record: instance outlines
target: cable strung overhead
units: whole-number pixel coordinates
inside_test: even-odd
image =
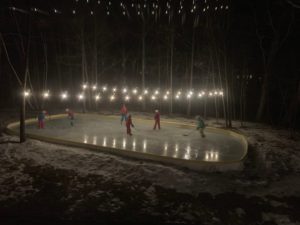
[[[51,16],[52,15],[62,15],[66,16],[87,15],[93,16],[98,15],[114,16],[119,15],[130,19],[136,17],[138,18],[151,17],[157,21],[166,19],[170,21],[174,19],[179,19],[184,22],[186,17],[194,17],[195,19],[201,16],[213,14],[220,14],[228,12],[229,8],[229,0],[179,0],[175,1],[141,0],[127,0],[123,1],[101,0],[81,0],[53,1],[46,2],[39,0],[33,0],[29,6],[23,3],[12,3],[15,5],[10,5],[8,9],[21,13],[32,13]]]

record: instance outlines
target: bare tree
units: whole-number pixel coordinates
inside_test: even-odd
[[[263,32],[268,29],[265,27],[260,27],[259,16],[255,12],[254,17],[256,24],[256,35],[261,53],[263,69],[264,71],[262,79],[261,92],[256,118],[257,121],[261,121],[264,115],[269,95],[270,83],[272,79],[272,69],[274,61],[279,51],[288,38],[294,19],[294,14],[293,10],[289,14],[284,10],[282,10],[282,15],[277,20],[278,15],[272,14],[272,6],[269,1],[267,1],[266,10],[266,14],[267,24],[262,23],[270,29],[270,33]],[[269,41],[271,45],[267,46],[265,45],[265,41]],[[287,27],[286,24],[287,16],[289,17]]]

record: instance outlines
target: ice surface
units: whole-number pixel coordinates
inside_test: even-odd
[[[46,129],[38,129],[36,124],[27,125],[27,132],[30,133],[89,144],[141,152],[176,158],[215,162],[220,161],[239,161],[244,155],[244,150],[241,142],[236,137],[206,130],[206,137],[202,138],[196,129],[174,123],[162,122],[162,130],[153,130],[153,121],[133,118],[133,122],[135,126],[132,130],[133,136],[127,135],[125,124],[121,125],[119,117],[115,116],[104,116],[88,114],[84,115],[80,114],[75,117],[74,126],[70,126],[70,122],[67,117],[60,119],[54,119],[46,121]]]

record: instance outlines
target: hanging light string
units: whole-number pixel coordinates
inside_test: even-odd
[[[59,98],[64,101],[72,98],[76,98],[80,101],[84,100],[87,96],[91,96],[96,101],[105,100],[113,101],[118,100],[125,101],[129,102],[134,100],[139,101],[147,100],[154,101],[161,100],[166,102],[170,99],[172,95],[175,100],[179,100],[184,99],[188,100],[197,99],[201,99],[205,97],[223,97],[224,93],[222,89],[206,90],[184,90],[180,89],[172,94],[169,89],[165,90],[161,90],[157,88],[151,90],[147,88],[143,90],[136,87],[133,88],[125,87],[119,89],[115,86],[109,87],[106,85],[99,87],[97,85],[93,85],[83,84],[80,91],[75,95],[71,95],[66,90],[56,94],[52,93],[50,90],[46,90],[39,94],[34,95],[30,90],[24,91],[23,96],[27,98],[31,96],[40,97],[46,100],[50,99],[51,97],[55,97]],[[87,92],[91,92],[88,95]]]
[[[157,0],[139,0],[123,1],[101,0],[74,0],[74,3],[67,9],[63,9],[58,7],[54,7],[51,9],[43,9],[36,7],[31,7],[30,11],[14,6],[10,6],[9,9],[18,12],[27,14],[31,12],[38,14],[49,15],[65,14],[72,15],[76,15],[80,11],[86,11],[85,7],[89,10],[89,14],[92,16],[96,15],[96,12],[100,11],[104,12],[107,16],[111,16],[113,12],[120,14],[124,16],[130,17],[130,15],[143,16],[148,15],[157,17],[160,16],[166,16],[170,20],[176,15],[184,16],[188,14],[188,15],[195,16],[204,15],[209,12],[214,13],[228,11],[229,9],[229,0],[187,0],[173,1],[169,0],[160,2]]]

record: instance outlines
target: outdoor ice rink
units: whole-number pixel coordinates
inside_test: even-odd
[[[215,130],[208,128],[205,131],[206,137],[202,138],[197,130],[193,127],[167,120],[161,120],[161,130],[153,130],[153,121],[133,117],[133,122],[136,128],[132,128],[132,136],[127,135],[125,124],[121,125],[119,116],[108,116],[93,114],[76,114],[73,128],[70,124],[70,120],[66,116],[58,119],[50,119],[46,120],[46,125],[45,129],[38,129],[36,123],[28,124],[26,128],[28,133],[47,137],[56,138],[115,149],[118,151],[126,150],[158,155],[160,156],[190,160],[195,160],[211,162],[228,162],[241,160],[245,155],[245,149],[240,139],[233,135],[215,131]]]

